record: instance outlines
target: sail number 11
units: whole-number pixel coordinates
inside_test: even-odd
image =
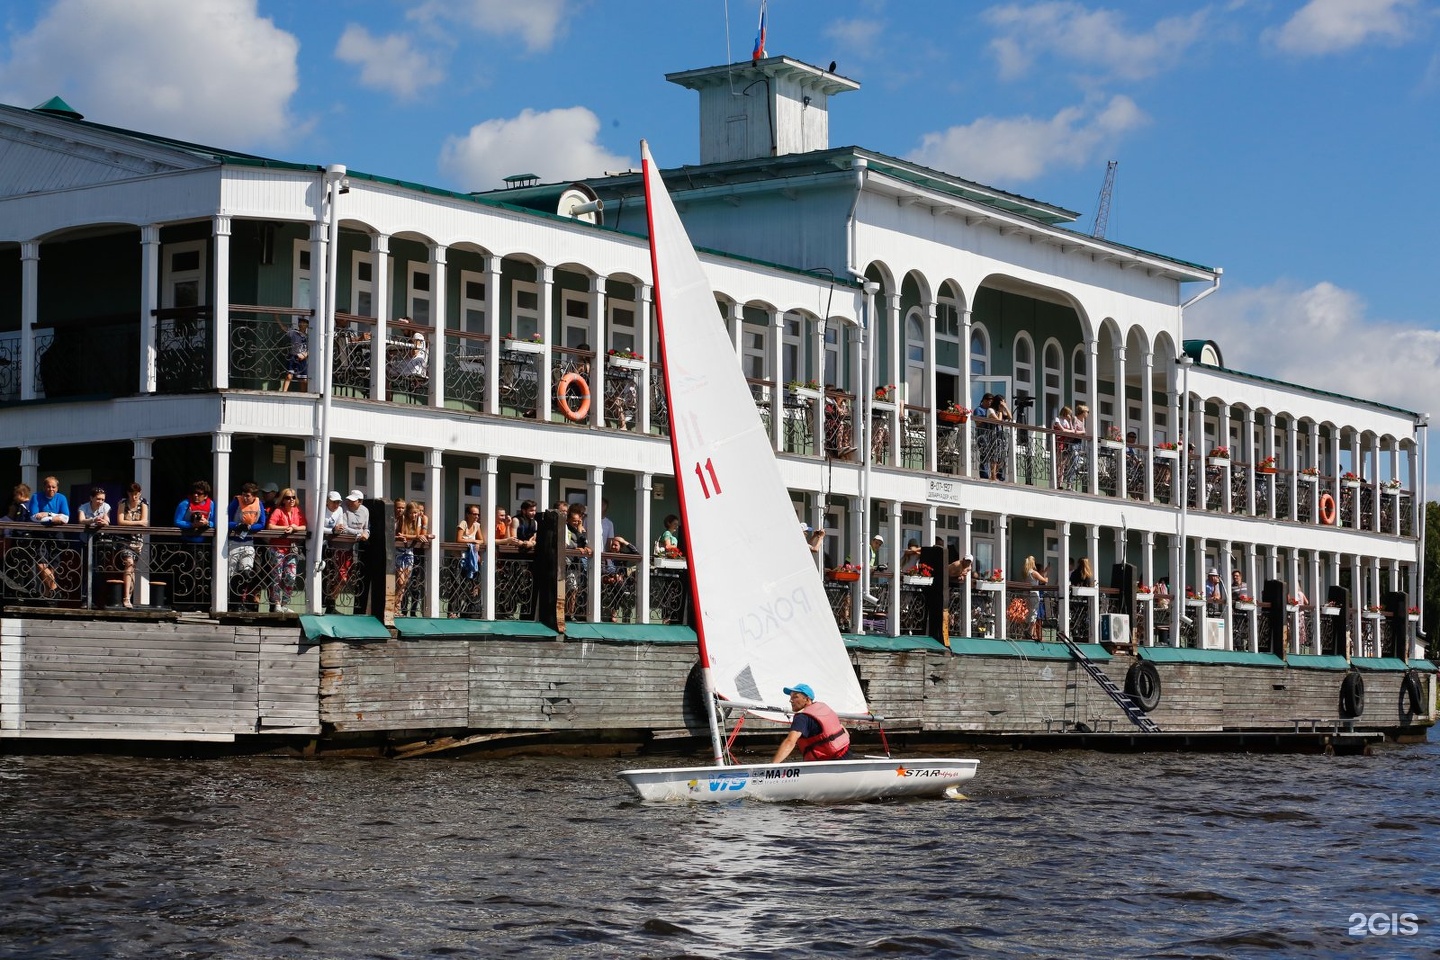
[[[722,490],[711,459],[707,458],[704,464],[696,463],[695,472],[700,482],[705,499],[709,499],[711,495],[711,487],[713,486],[715,496],[721,494]],[[706,477],[707,472],[709,479],[708,484]]]

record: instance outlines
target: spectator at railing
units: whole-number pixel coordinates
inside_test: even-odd
[[[273,482],[269,482],[261,488],[261,501],[267,516],[272,512],[278,504],[279,500],[279,488],[277,484]]]
[[[242,612],[258,612],[258,574],[256,570],[256,552],[252,535],[265,528],[266,512],[259,498],[259,488],[254,482],[245,482],[228,507],[227,563],[231,594],[237,601],[236,610]]]
[[[89,499],[80,505],[77,510],[77,519],[86,529],[91,534],[110,524],[111,505],[106,501],[107,494],[103,488],[98,486],[93,488]]]
[[[186,532],[183,538],[186,542],[194,543],[200,542],[206,532],[213,530],[215,521],[215,507],[211,496],[211,487],[207,480],[197,480],[193,485],[189,497],[178,505],[175,512],[173,525]]]
[[[511,530],[511,538],[517,548],[525,552],[534,551],[538,534],[537,505],[536,501],[528,499],[522,502],[518,515],[512,519]]]
[[[17,522],[31,522],[30,502],[32,494],[32,490],[29,485],[22,482],[13,488],[12,501],[5,515],[5,519]]]
[[[513,545],[515,541],[512,532],[512,521],[505,508],[497,506],[494,527],[494,542],[497,547]]]
[[[1231,592],[1231,599],[1236,600],[1242,596],[1248,596],[1250,592],[1248,585],[1244,580],[1241,572],[1238,568],[1232,571]]]
[[[269,514],[267,529],[282,536],[270,541],[273,558],[272,581],[269,589],[272,612],[291,613],[290,605],[298,576],[303,537],[307,528],[302,508],[295,490],[288,487],[281,491],[275,507]]]
[[[1089,556],[1083,556],[1075,559],[1069,578],[1070,586],[1075,587],[1094,587],[1094,579]]]
[[[277,323],[286,331],[288,343],[288,355],[286,372],[280,387],[281,392],[289,391],[292,382],[299,381],[299,390],[303,392],[308,389],[308,331],[309,321],[307,317],[300,316],[295,327],[288,326],[283,318],[277,318]]]
[[[325,607],[325,613],[336,613],[336,598],[349,586],[357,597],[363,595],[363,583],[350,584],[355,567],[356,556],[361,544],[370,537],[370,520],[368,510],[364,505],[362,491],[353,488],[345,499],[338,518],[333,527],[333,534],[352,536],[355,541],[334,547],[331,554],[335,569],[335,576]]]
[[[133,608],[136,573],[144,543],[143,538],[137,535],[129,538],[115,556],[115,563],[123,578],[122,605],[127,608]],[[150,522],[148,501],[142,495],[142,488],[138,482],[133,482],[128,486],[126,496],[116,509],[116,523],[121,526],[148,527]]]
[[[1226,601],[1225,587],[1220,578],[1218,568],[1209,568],[1204,589],[1204,596],[1207,606],[1222,606]]]
[[[322,521],[322,527],[325,534],[333,534],[337,525],[341,523],[343,515],[341,504],[341,496],[338,491],[331,491],[326,495],[326,500],[321,509]]]
[[[655,555],[675,557],[683,556],[679,531],[681,522],[676,514],[668,514],[663,520],[664,528],[655,542]]]
[[[462,583],[452,604],[451,616],[467,615],[478,608],[483,581],[481,575],[485,542],[484,525],[481,520],[481,512],[478,505],[469,505],[465,517],[457,526],[456,540],[466,547],[460,557],[460,570]]]
[[[566,551],[575,555],[568,557],[566,567],[566,619],[573,619],[576,605],[581,592],[585,590],[589,565],[588,558],[592,552],[588,544],[588,536],[584,523],[584,507],[579,504],[571,504],[566,512]]]
[[[48,476],[43,479],[40,491],[33,493],[29,505],[31,522],[54,526],[67,524],[70,520],[70,507],[64,494],[59,492],[59,482],[55,476]]]
[[[602,542],[614,552],[636,552],[631,544],[627,539],[616,534],[613,521],[608,517],[609,503],[608,498],[602,498],[601,507],[601,514]],[[611,548],[607,546],[613,541],[617,541],[621,545],[617,548]]]

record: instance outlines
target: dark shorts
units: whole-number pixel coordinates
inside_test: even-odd
[[[302,358],[291,356],[287,362],[287,371],[292,377],[308,379],[308,357]]]

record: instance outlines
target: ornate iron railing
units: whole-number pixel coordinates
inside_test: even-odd
[[[214,384],[212,361],[214,329],[210,309],[206,307],[164,309],[155,311],[156,323],[156,357],[157,391],[161,393],[178,393],[212,389]]]
[[[489,340],[489,336],[458,331],[447,331],[444,337],[445,360],[444,367],[444,383],[445,405],[449,408],[472,412],[484,411],[487,379],[486,374]]]

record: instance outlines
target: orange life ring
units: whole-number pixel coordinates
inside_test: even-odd
[[[564,375],[559,381],[556,387],[556,402],[563,415],[572,422],[584,422],[590,409],[591,397],[589,385],[580,374],[572,372]],[[579,400],[572,405],[569,391],[573,387],[579,392]]]
[[[1320,497],[1318,503],[1319,516],[1322,523],[1326,525],[1334,525],[1336,518],[1336,504],[1330,493],[1323,493]]]

